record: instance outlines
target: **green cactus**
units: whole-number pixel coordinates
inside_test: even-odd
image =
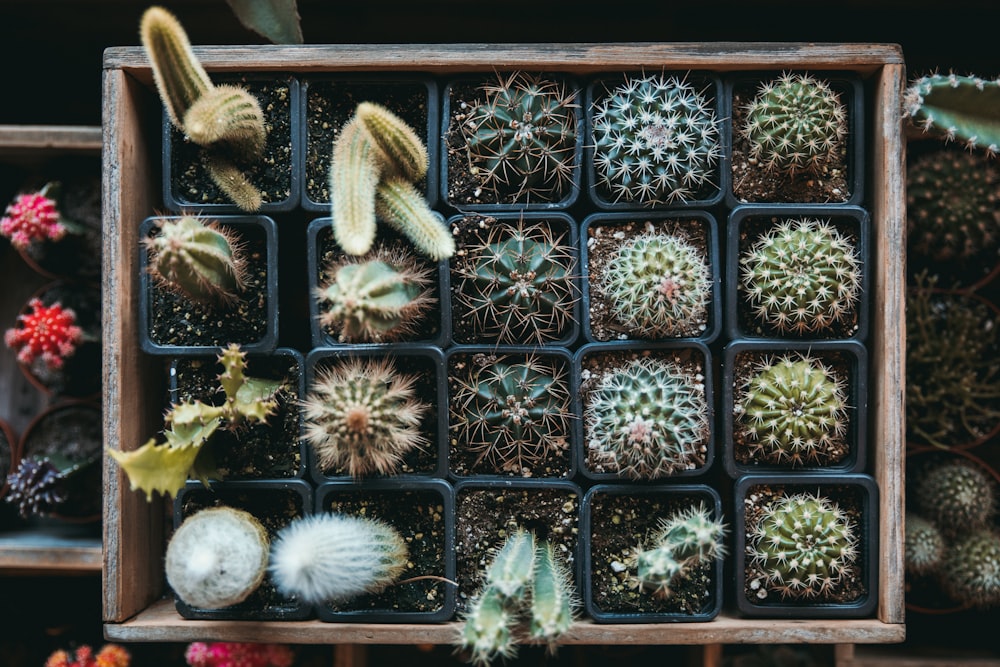
[[[1000,605],[1000,534],[994,528],[980,528],[960,537],[947,547],[939,570],[942,587],[956,601],[984,609]]]
[[[716,165],[721,155],[718,122],[710,100],[683,77],[655,75],[629,77],[603,100],[596,103],[593,111],[594,163],[598,182],[615,200],[648,204],[684,203],[697,198],[708,186],[717,187]]]
[[[572,575],[567,565],[557,555],[553,544],[545,540],[539,540],[536,546],[534,576],[530,593],[530,613],[529,636],[533,639],[546,641],[551,652],[554,652],[558,639],[568,631],[573,621],[578,601],[573,588]]]
[[[520,358],[516,355],[500,355],[483,367],[470,369],[467,377],[455,377],[450,409],[453,446],[476,456],[473,468],[484,465],[514,474],[529,474],[532,468],[554,452],[568,448],[572,415],[570,395],[566,370],[559,362],[533,355]]]
[[[454,303],[461,317],[469,319],[473,339],[510,344],[530,341],[538,344],[555,341],[565,336],[574,319],[574,306],[580,295],[573,276],[577,265],[574,247],[568,241],[565,234],[557,234],[546,222],[527,223],[522,219],[515,222],[500,222],[487,217],[481,226],[486,228],[476,242],[465,245],[463,254],[454,262],[452,271]]]
[[[849,324],[855,316],[861,290],[861,269],[859,253],[854,241],[828,221],[810,218],[781,219],[755,242],[752,247],[739,258],[740,284],[755,317],[781,334],[809,335],[825,332],[836,325]]]
[[[708,308],[712,295],[712,277],[705,254],[682,237],[670,234],[650,232],[624,242],[606,265],[595,286],[606,299],[617,320],[636,336],[653,339],[699,336],[707,328]]]
[[[933,74],[917,78],[907,88],[903,97],[903,116],[920,129],[946,141],[960,141],[971,150],[981,150],[991,156],[996,154],[1000,147],[1000,79],[987,80],[973,75]]]
[[[472,105],[461,127],[466,143],[470,162],[484,189],[492,193],[495,199],[506,203],[561,200],[572,185],[577,131],[576,93],[567,89],[566,85],[524,72],[513,72],[508,77],[480,86],[485,99]]]
[[[367,360],[348,358],[319,371],[303,402],[304,438],[315,450],[318,467],[324,472],[344,470],[354,478],[375,474],[390,475],[397,473],[404,458],[411,450],[424,448],[429,442],[420,429],[430,405],[419,400],[415,391],[416,376],[401,374],[391,359]]]
[[[965,459],[951,457],[931,461],[914,472],[909,485],[912,502],[920,515],[936,524],[946,538],[952,538],[956,535],[986,526],[997,515],[998,503],[998,491],[995,483],[983,468]]]
[[[734,409],[734,424],[738,441],[747,446],[752,459],[767,463],[796,466],[829,463],[844,457],[848,446],[845,440],[848,424],[848,410],[844,382],[818,358],[806,353],[765,359],[751,370]]]
[[[387,159],[387,164],[397,171],[402,177],[412,183],[418,182],[425,177],[429,166],[429,160],[427,150],[422,141],[411,127],[403,120],[383,106],[369,102],[362,102],[356,108],[355,115]]]
[[[706,399],[704,376],[690,372],[675,362],[643,356],[625,363],[604,375],[585,399],[585,444],[593,460],[619,475],[635,479],[657,479],[695,468],[704,463],[710,432],[709,406]]]
[[[657,530],[647,545],[637,547],[634,552],[635,583],[638,587],[652,591],[654,595],[665,598],[671,596],[678,581],[693,574],[693,568],[721,557],[726,553],[723,541],[725,526],[721,519],[714,519],[706,506],[702,504],[677,512],[666,519],[661,519]]]
[[[513,658],[516,654],[516,646],[513,635],[518,620],[516,610],[510,610],[506,598],[495,588],[487,586],[470,601],[469,609],[462,620],[459,638],[456,642],[458,648],[469,651],[468,663],[485,667],[498,658],[504,659]]]
[[[152,6],[143,13],[140,25],[141,41],[152,66],[153,73],[158,92],[173,125],[183,129],[183,119],[189,108],[214,85],[193,52],[186,32],[174,16],[162,7]]]
[[[163,219],[158,226],[158,233],[143,240],[149,256],[147,269],[159,284],[176,291],[196,301],[208,303],[229,303],[236,299],[245,282],[245,260],[240,247],[233,234],[214,221],[208,221],[192,216],[184,216],[174,220]]]
[[[753,100],[747,105],[745,122],[741,130],[749,142],[751,158],[765,169],[790,176],[821,173],[823,166],[836,158],[847,130],[847,113],[836,92],[831,89],[828,83],[808,74],[783,73],[780,78],[762,84]]]
[[[340,342],[388,342],[400,340],[410,335],[436,301],[432,293],[432,270],[418,264],[413,255],[396,248],[380,246],[362,258],[350,255],[331,261],[324,270],[330,281],[317,287],[316,294],[319,305],[319,320],[324,329],[335,333]]]
[[[752,565],[759,570],[758,576],[749,583],[758,599],[766,599],[771,592],[779,593],[783,599],[826,599],[834,594],[845,573],[856,564],[859,555],[857,527],[842,509],[827,497],[804,492],[776,497],[764,507],[760,519],[747,528],[747,551]]]
[[[908,574],[919,576],[926,575],[937,571],[942,562],[945,546],[945,541],[941,532],[934,523],[912,512],[907,512],[905,516],[904,549],[904,559],[905,569]]]

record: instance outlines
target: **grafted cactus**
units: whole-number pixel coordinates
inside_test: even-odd
[[[177,219],[163,219],[159,224],[158,233],[143,240],[148,254],[148,271],[160,285],[200,302],[211,303],[227,303],[236,300],[245,283],[245,260],[241,248],[234,235],[216,222],[192,216],[183,216]]]

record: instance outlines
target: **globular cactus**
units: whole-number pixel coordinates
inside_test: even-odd
[[[408,550],[405,542],[395,528],[382,520],[327,512],[295,519],[277,533],[271,549],[269,571],[279,592],[308,604],[341,603],[363,594],[377,593],[396,582],[407,566]]]
[[[266,573],[270,542],[267,532],[259,520],[246,511],[226,506],[203,509],[185,518],[171,537],[166,549],[165,566],[167,581],[181,600],[192,607],[207,609],[222,609],[242,602],[260,586]]]
[[[709,405],[706,398],[703,375],[685,369],[675,362],[650,357],[643,357],[625,363],[604,375],[586,398],[584,412],[586,445],[595,461],[622,476],[635,479],[657,479],[695,468],[704,462],[710,431]]]
[[[861,290],[861,261],[856,243],[828,221],[810,218],[782,219],[764,234],[739,259],[741,287],[755,317],[781,334],[807,335],[825,332],[836,325],[848,323],[855,313]]]
[[[962,458],[951,457],[927,463],[915,471],[909,485],[910,493],[914,506],[921,516],[935,523],[946,537],[951,538],[958,534],[986,526],[996,514],[998,508],[997,485],[982,467]]]
[[[678,581],[693,574],[693,569],[725,555],[725,547],[723,543],[726,527],[721,519],[713,518],[709,509],[702,504],[678,512],[667,518],[660,520],[657,530],[646,546],[637,547],[634,553],[635,581],[638,587],[652,591],[655,596],[670,597]]]
[[[9,473],[6,480],[10,487],[4,499],[17,507],[19,515],[23,518],[48,515],[59,508],[68,498],[65,475],[47,458],[30,457],[22,460],[15,470]]]
[[[623,243],[609,260],[596,282],[596,287],[605,297],[618,322],[636,336],[653,339],[699,336],[707,328],[708,308],[712,295],[712,278],[706,254],[680,236],[663,233],[646,233]]]
[[[319,468],[325,472],[343,470],[355,478],[375,474],[390,475],[396,473],[404,458],[411,450],[424,448],[429,441],[421,431],[421,425],[431,406],[419,400],[415,390],[416,376],[400,373],[391,359],[371,360],[348,358],[320,370],[303,403],[304,436],[316,454]]]
[[[923,131],[946,141],[959,141],[971,150],[980,150],[991,156],[1000,151],[1000,131],[997,126],[1000,119],[1000,79],[987,80],[973,75],[933,74],[917,78],[907,87],[903,97],[903,117]]]
[[[557,201],[565,197],[572,185],[578,120],[576,93],[568,89],[565,84],[523,72],[512,72],[509,77],[480,86],[485,99],[472,105],[461,127],[466,143],[470,162],[483,187],[498,201],[509,203],[520,202]]]
[[[838,94],[831,89],[828,83],[810,74],[783,73],[780,78],[762,84],[753,100],[747,105],[745,122],[741,130],[749,142],[751,158],[766,170],[793,176],[801,173],[820,174],[824,165],[836,159],[847,130],[847,112]]]
[[[577,264],[574,247],[568,241],[565,234],[558,234],[545,223],[527,223],[520,219],[517,223],[489,221],[479,243],[469,244],[453,266],[453,290],[455,305],[462,317],[468,317],[476,339],[509,344],[528,342],[541,343],[554,341],[566,336],[569,326],[574,322],[574,307],[580,296],[574,277]]]
[[[524,474],[551,453],[568,447],[572,411],[566,370],[557,362],[542,357],[530,356],[522,360],[502,355],[487,366],[474,370],[468,378],[455,377],[456,386],[451,403],[451,429],[454,446],[477,455],[473,468],[483,463],[507,472]]]
[[[65,359],[73,355],[84,341],[85,335],[83,329],[76,324],[76,313],[70,308],[65,308],[58,302],[47,306],[38,298],[31,298],[27,305],[30,311],[19,314],[17,318],[17,326],[6,331],[4,338],[5,344],[16,352],[18,363],[30,366],[38,362],[51,371],[63,368]]]
[[[845,382],[818,358],[809,354],[798,354],[766,359],[756,365],[740,390],[738,400],[734,408],[734,427],[749,450],[750,457],[761,462],[794,466],[823,464],[843,458],[848,447],[845,438],[849,422]]]
[[[912,512],[907,512],[905,516],[904,547],[904,562],[906,573],[920,577],[937,571],[941,564],[945,548],[945,541],[943,535],[934,522],[928,520]]]
[[[696,198],[709,186],[717,187],[716,165],[721,155],[718,123],[711,100],[683,77],[651,74],[647,76],[628,78],[604,99],[597,102],[593,110],[594,164],[599,185],[609,191],[614,200],[647,204],[665,204],[684,203]]]
[[[947,547],[939,570],[942,588],[956,601],[981,608],[990,608],[1000,605],[1000,532],[993,528],[979,528],[957,539]]]
[[[148,253],[148,271],[159,284],[198,302],[225,304],[236,300],[245,283],[246,263],[242,249],[234,234],[216,222],[192,216],[184,216],[175,220],[163,219],[158,226],[158,232],[143,241]]]
[[[418,264],[413,255],[394,248],[380,246],[362,258],[350,255],[332,262],[324,269],[330,280],[316,288],[316,296],[319,306],[319,322],[324,328],[336,334],[340,342],[389,342],[403,339],[412,333],[436,301],[432,293],[431,270]]]
[[[58,205],[53,193],[55,186],[50,183],[43,187],[40,191],[20,194],[6,208],[4,217],[0,218],[0,235],[9,239],[14,248],[24,249],[36,242],[57,241],[61,240],[71,228],[58,209]]]
[[[846,571],[854,567],[859,556],[857,526],[838,505],[826,497],[807,493],[780,495],[763,508],[760,519],[747,528],[747,553],[753,566],[759,570],[760,575],[749,583],[759,599],[766,599],[770,592],[778,592],[782,598],[803,599],[817,598],[822,599],[834,594]]]

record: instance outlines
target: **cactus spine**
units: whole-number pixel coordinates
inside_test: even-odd
[[[936,571],[941,564],[945,548],[945,541],[941,532],[934,523],[912,512],[908,512],[905,517],[904,550],[904,565],[907,573],[918,576],[929,574]]]
[[[636,572],[636,583],[638,587],[652,590],[655,596],[670,597],[679,580],[691,575],[693,568],[724,556],[725,550],[722,540],[725,533],[725,526],[721,519],[713,519],[709,510],[703,503],[660,520],[658,528],[647,547],[638,547],[635,551],[633,566]]]
[[[913,81],[906,90],[903,97],[904,117],[925,132],[933,134],[947,141],[960,141],[971,150],[979,149],[992,156],[1000,150],[1000,131],[998,125],[1000,110],[1000,79],[988,80],[972,75],[961,76],[951,73],[946,75],[934,74],[921,77]]]
[[[963,459],[953,458],[927,465],[915,473],[911,485],[915,506],[922,516],[935,523],[946,537],[952,538],[957,534],[984,527],[996,513],[998,500],[996,484],[981,467]]]
[[[416,183],[425,177],[429,166],[429,160],[427,150],[422,141],[411,127],[396,115],[384,107],[368,102],[362,102],[356,107],[355,116],[388,159],[388,164],[393,168],[406,180],[412,183]]]
[[[160,284],[201,302],[229,302],[236,299],[244,284],[245,261],[240,248],[233,235],[215,221],[207,221],[191,216],[185,216],[175,220],[163,220],[159,226],[159,234],[143,240],[149,254],[148,269]]]
[[[450,258],[455,253],[455,242],[450,232],[439,215],[428,207],[426,200],[417,191],[412,183],[402,178],[387,176],[377,186],[376,212],[386,223],[406,236],[413,244],[418,251],[436,262]]]
[[[150,60],[157,89],[173,124],[179,128],[183,126],[182,119],[192,105],[214,86],[193,52],[186,32],[173,15],[161,7],[154,6],[147,9],[142,17],[140,27],[141,41]]]
[[[1000,532],[990,528],[980,528],[958,539],[947,548],[941,565],[940,572],[943,587],[955,600],[982,608],[989,608],[1000,604]]]

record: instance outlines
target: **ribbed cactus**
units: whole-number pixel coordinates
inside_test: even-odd
[[[943,589],[956,601],[982,608],[990,608],[1000,605],[1000,533],[994,528],[980,528],[955,540],[946,550],[939,571]]]
[[[425,447],[429,441],[420,428],[430,406],[419,399],[415,390],[416,376],[400,373],[391,359],[369,359],[347,358],[321,370],[309,390],[303,404],[304,437],[314,450],[320,470],[327,473],[343,470],[355,478],[375,474],[390,475],[396,473],[405,456],[412,450]]]
[[[599,186],[608,191],[614,200],[647,204],[663,204],[683,203],[695,199],[710,186],[717,188],[717,163],[721,154],[718,123],[711,100],[683,77],[651,74],[647,76],[628,78],[605,98],[596,102],[593,111],[594,165]]]
[[[379,592],[396,581],[406,568],[408,556],[406,543],[394,527],[381,520],[326,512],[295,519],[277,533],[271,549],[269,571],[279,592],[308,604],[341,603],[360,595]]]
[[[266,132],[262,112],[258,100],[244,88],[232,84],[213,87],[196,100],[190,107],[184,117],[183,128],[190,141],[202,146],[209,146],[222,142],[230,144],[246,158],[252,158],[260,154],[266,142]]]
[[[177,219],[164,219],[159,223],[157,233],[143,240],[148,254],[148,270],[159,284],[199,302],[212,303],[226,303],[237,299],[245,281],[245,260],[239,244],[234,234],[216,222],[192,216],[184,216]]]
[[[846,571],[854,566],[859,556],[857,526],[838,505],[826,497],[807,493],[795,493],[777,497],[769,502],[754,525],[747,527],[747,551],[751,564],[761,572],[758,578],[749,583],[759,599],[766,599],[770,592],[779,593],[782,598],[802,599],[817,598],[821,600],[834,594]]]
[[[660,520],[658,528],[647,545],[637,547],[634,554],[635,578],[636,584],[641,588],[652,591],[655,596],[670,597],[679,580],[693,574],[692,570],[699,565],[708,563],[726,554],[723,539],[725,532],[725,525],[720,518],[713,518],[709,509],[703,504],[679,512]]]
[[[934,523],[912,512],[907,512],[905,516],[904,549],[904,561],[905,569],[908,574],[919,576],[924,575],[937,571],[942,561],[945,548],[945,541],[941,532]]]
[[[746,108],[745,122],[741,130],[749,142],[751,157],[764,169],[791,176],[802,173],[819,174],[823,166],[836,158],[843,139],[847,133],[847,112],[837,93],[832,90],[827,82],[808,74],[783,73],[781,77],[762,84],[755,97]]]
[[[841,232],[827,220],[808,218],[782,219],[739,257],[740,285],[755,317],[781,334],[807,335],[828,332],[832,326],[849,323],[854,316],[861,289],[861,262],[856,241]]]
[[[574,318],[574,306],[579,298],[579,291],[574,281],[577,264],[575,250],[565,234],[557,233],[547,222],[505,222],[488,219],[488,226],[479,237],[479,242],[466,244],[462,255],[454,260],[452,269],[454,302],[458,317],[470,319],[473,340],[464,342],[492,342],[509,344],[552,342],[566,336]]]
[[[695,468],[704,463],[709,438],[710,420],[703,376],[687,370],[677,363],[652,357],[643,357],[625,363],[605,374],[586,398],[584,408],[585,430],[585,445],[595,461],[621,476],[636,479],[657,479]]]
[[[473,469],[483,465],[514,474],[524,474],[551,453],[568,447],[572,414],[567,372],[559,362],[538,356],[529,356],[522,359],[509,355],[498,357],[485,367],[471,370],[468,377],[453,377],[455,385],[450,407],[453,447],[476,455]]]
[[[903,99],[904,117],[924,131],[949,141],[960,141],[968,148],[981,150],[990,155],[996,154],[1000,147],[1000,79],[987,80],[973,75],[958,75],[951,73],[923,76],[913,81],[905,91]]]
[[[574,590],[571,571],[563,559],[557,555],[555,545],[545,540],[539,540],[536,546],[534,576],[530,593],[530,613],[529,636],[535,639],[546,641],[549,645],[550,649],[554,650],[559,637],[568,631],[573,621],[578,601]]]
[[[817,357],[806,353],[765,359],[753,367],[734,407],[734,426],[739,440],[748,447],[750,457],[760,462],[796,466],[829,463],[843,458],[848,448],[845,438],[849,422],[845,382]]]
[[[514,641],[513,633],[518,621],[516,610],[510,609],[506,599],[496,588],[486,587],[470,601],[469,608],[463,619],[460,628],[460,636],[456,643],[459,648],[469,652],[468,662],[478,666],[486,666],[499,658],[513,658],[516,654],[516,645]]]
[[[432,270],[418,264],[413,255],[394,248],[380,246],[363,257],[349,256],[332,261],[324,270],[330,281],[317,287],[316,296],[319,306],[319,322],[325,329],[334,333],[340,342],[389,342],[403,339],[413,332],[437,300],[432,293]]]
[[[578,119],[576,93],[562,83],[524,72],[513,72],[509,76],[480,86],[484,99],[471,106],[461,127],[466,142],[469,160],[483,186],[498,202],[513,203],[518,202],[557,201],[565,197],[572,186]]]
[[[635,336],[652,339],[699,336],[707,328],[708,308],[712,295],[712,278],[706,253],[678,235],[650,232],[626,241],[608,261],[594,285],[606,299],[616,319]]]
[[[932,461],[915,471],[909,484],[910,496],[915,507],[922,516],[935,523],[946,537],[953,537],[957,534],[986,526],[996,513],[998,508],[998,489],[989,474],[980,466],[961,458],[950,458]]]
[[[429,167],[429,157],[423,142],[412,128],[398,116],[383,106],[369,102],[363,102],[357,105],[355,113],[356,118],[366,130],[371,138],[378,146],[387,160],[386,166],[396,171],[402,177],[412,183],[418,182],[425,177]]]
[[[455,243],[451,233],[440,215],[430,209],[424,197],[417,190],[413,183],[403,178],[395,176],[384,176],[377,186],[376,213],[382,220],[408,238],[417,251],[438,262],[449,258],[455,253]]]
[[[358,118],[353,118],[345,124],[333,146],[330,179],[332,228],[335,240],[348,254],[363,255],[370,250],[376,235],[376,219],[375,204],[376,190],[386,158]]]
[[[214,86],[193,52],[186,32],[174,16],[162,7],[153,6],[146,9],[140,22],[140,36],[147,56],[150,60],[158,92],[172,123],[177,127],[182,127],[184,117],[190,107]]]

